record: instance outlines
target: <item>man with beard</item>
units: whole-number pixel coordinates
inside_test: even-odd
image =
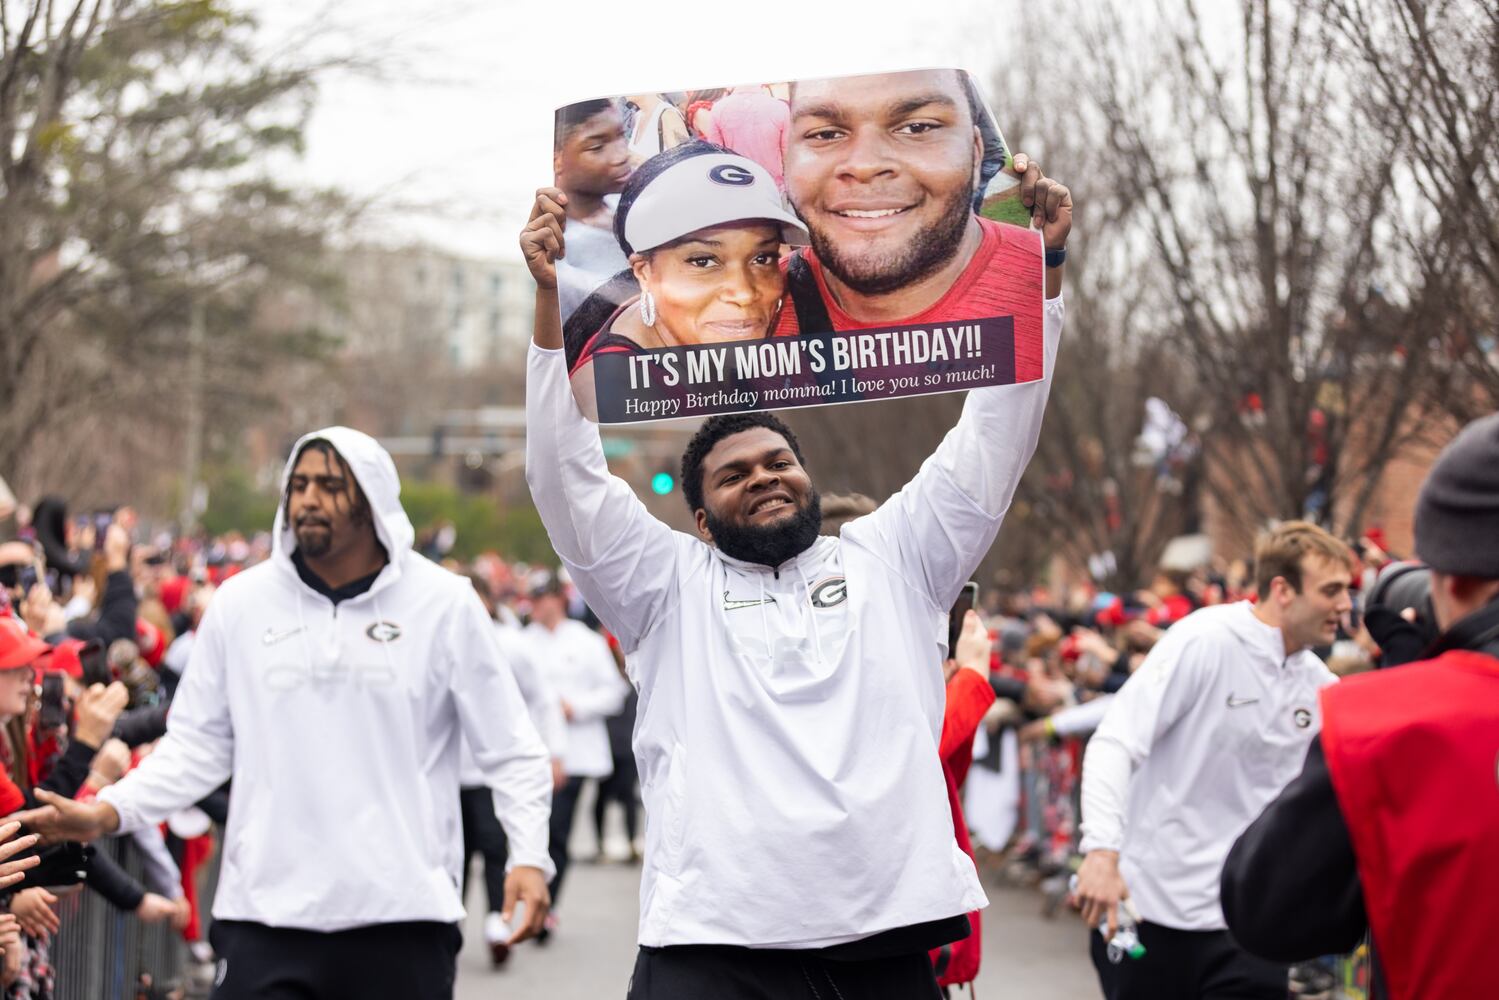
[[[526,908],[513,942],[536,933],[547,913],[549,762],[479,599],[466,579],[445,571],[412,550],[414,530],[399,502],[399,482],[392,459],[372,438],[348,428],[331,427],[299,440],[286,467],[271,559],[225,581],[204,615],[161,744],[138,768],[87,804],[38,793],[49,806],[25,816],[34,830],[58,838],[83,840],[158,824],[232,778],[232,799],[211,936],[219,961],[213,998],[348,996],[394,1000],[450,1000],[463,909],[460,899],[459,731],[490,786],[511,847],[503,910],[508,922],[519,900]]]
[[[538,288],[527,388],[528,482],[555,549],[588,603],[619,642],[640,697],[634,743],[647,818],[637,960],[630,998],[936,998],[939,994],[927,952],[968,934],[967,913],[987,904],[972,862],[956,844],[939,755],[948,610],[992,542],[1037,440],[1063,317],[1060,294],[1045,303],[1047,379],[970,391],[961,419],[906,489],[835,536],[819,536],[820,504],[795,435],[769,413],[709,418],[689,444],[682,460],[682,490],[696,522],[695,534],[676,533],[650,515],[625,482],[609,475],[598,428],[581,414],[570,391],[557,318],[555,260],[564,253],[562,192],[543,189],[520,243]],[[1061,246],[1070,226],[1070,201],[1059,201],[1044,221],[1047,240]]]
[[[986,112],[961,70],[926,70],[795,83],[791,95],[791,125],[785,163],[786,190],[796,214],[806,223],[813,244],[788,259],[789,308],[782,310],[777,335],[877,327],[919,327],[938,322],[1013,315],[1018,377],[1039,375],[1042,318],[1033,297],[1044,266],[1047,298],[1059,294],[1067,231],[1049,226],[1039,241],[1036,232],[982,218],[974,213],[974,196],[982,180],[985,146],[979,120]],[[1013,157],[1022,200],[1038,229],[1045,220],[1072,213],[1069,190],[1045,177],[1022,153]]]

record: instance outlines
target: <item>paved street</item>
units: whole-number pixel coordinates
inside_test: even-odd
[[[465,948],[459,962],[457,1000],[617,1000],[623,996],[633,963],[638,893],[638,868],[623,864],[597,865],[582,861],[570,870],[560,913],[561,927],[547,946],[523,945],[503,970],[491,972],[483,944],[481,915],[470,920],[465,933]],[[1085,954],[1086,943],[1080,923],[1066,915],[1050,922],[1040,916],[1040,898],[1034,891],[990,886],[991,903],[983,925],[985,958],[977,985],[978,997],[1035,1000],[1091,1000],[1098,995],[1096,981]],[[592,858],[596,844],[591,833],[591,807],[581,802],[574,846],[577,857]],[[482,885],[472,886],[470,911],[482,910]]]

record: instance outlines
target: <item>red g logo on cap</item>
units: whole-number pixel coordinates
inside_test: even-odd
[[[753,173],[746,168],[733,164],[721,164],[710,170],[708,175],[709,179],[717,183],[732,186],[748,186],[753,184],[755,179]]]

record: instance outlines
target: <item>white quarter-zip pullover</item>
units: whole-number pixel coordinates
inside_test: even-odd
[[[1321,726],[1318,690],[1337,679],[1309,649],[1287,656],[1281,631],[1257,619],[1248,601],[1199,609],[1171,627],[1113,699],[1086,750],[1082,782],[1082,851],[1119,850],[1121,874],[1143,919],[1180,930],[1208,931],[1225,929],[1219,894],[1220,873],[1232,843],[1301,770],[1310,741]]]
[[[523,632],[556,697],[568,703],[573,717],[566,724],[566,749],[562,756],[565,771],[569,776],[603,778],[613,773],[613,759],[605,720],[621,710],[629,692],[629,685],[621,676],[605,639],[578,621],[566,618],[553,631],[534,621]]]
[[[1061,299],[1044,304],[1046,381],[971,391],[960,420],[909,485],[879,508],[774,569],[740,561],[653,518],[626,483],[609,475],[597,427],[583,417],[571,396],[563,353],[531,347],[528,376],[528,481],[555,548],[591,607],[620,642],[640,698],[634,741],[647,817],[639,943],[648,946],[714,943],[783,948],[814,948],[968,912],[987,904],[972,862],[956,845],[938,751],[944,703],[943,670],[948,610],[993,540],[1038,437],[1062,324]]]
[[[273,558],[224,582],[196,632],[190,663],[173,703],[166,736],[142,765],[98,796],[115,808],[126,831],[158,823],[233,778],[233,800],[213,914],[216,918],[252,921],[276,927],[331,931],[384,922],[461,920],[464,912],[459,897],[462,852],[458,778],[460,729],[474,752],[510,841],[510,862],[553,872],[546,845],[551,783],[547,755],[495,640],[494,628],[471,584],[411,551],[413,529],[399,503],[399,484],[392,460],[371,438],[346,428],[330,428],[306,437],[328,439],[348,463],[368,500],[389,561],[368,591],[336,605],[302,583],[291,560],[296,537],[277,511]]]

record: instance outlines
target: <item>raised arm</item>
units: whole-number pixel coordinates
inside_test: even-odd
[[[936,610],[946,611],[992,544],[1036,445],[1051,385],[1064,316],[1061,266],[1046,268],[1043,310],[1044,378],[1024,384],[970,390],[959,421],[908,485],[868,517],[849,525],[844,536],[875,551],[927,595]],[[1072,201],[1067,188],[1041,175],[1039,167],[1022,154],[1015,155],[1015,169],[1021,176],[1021,192],[1049,250],[1064,249],[1071,225]]]
[[[542,189],[521,240],[522,251],[537,285],[534,340],[529,353],[527,376],[527,481],[553,546],[590,606],[629,652],[651,628],[676,592],[676,543],[671,530],[649,513],[628,484],[609,473],[597,425],[585,419],[572,396],[567,375],[556,286],[555,261],[565,253],[562,230],[566,197],[557,189]]]

